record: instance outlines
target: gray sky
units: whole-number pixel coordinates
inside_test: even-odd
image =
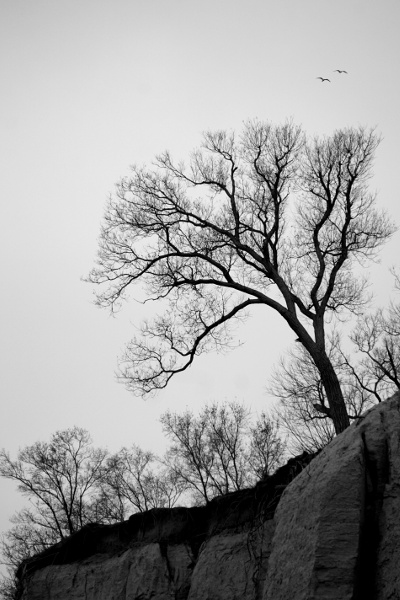
[[[18,449],[75,424],[90,430],[96,444],[115,449],[135,442],[145,448],[161,448],[159,415],[168,408],[177,411],[216,399],[241,399],[259,411],[270,404],[265,390],[272,365],[294,338],[273,313],[256,314],[237,334],[246,344],[231,354],[203,357],[156,397],[145,401],[132,397],[115,379],[116,360],[145,312],[140,304],[131,303],[115,319],[93,306],[91,286],[80,281],[93,266],[101,217],[107,197],[120,177],[129,174],[129,164],[149,162],[155,154],[168,148],[179,159],[199,144],[202,130],[241,127],[243,120],[256,117],[279,123],[289,116],[311,133],[326,134],[339,127],[357,125],[375,126],[384,138],[377,154],[373,187],[381,202],[400,224],[399,192],[396,178],[399,162],[399,43],[400,3],[396,0],[281,0],[56,0],[0,0],[0,74],[2,86],[0,101],[1,204],[0,389],[1,398],[0,445],[15,454]],[[372,269],[377,297],[384,302],[391,283],[386,269],[398,260],[398,233],[382,253],[382,264]],[[13,484],[0,480],[1,505],[0,532],[8,527],[8,519],[21,502]],[[321,83],[316,76],[330,77],[331,83]],[[349,75],[337,75],[334,69],[347,69]]]

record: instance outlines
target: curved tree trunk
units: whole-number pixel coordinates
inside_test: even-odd
[[[295,311],[288,309],[285,313],[281,313],[289,325],[312,358],[319,372],[326,394],[329,405],[329,410],[323,411],[332,419],[336,434],[338,434],[345,430],[350,424],[350,422],[340,383],[335,370],[325,350],[325,339],[323,317],[314,319],[314,328],[316,341],[314,341],[301,324],[296,316]]]
[[[329,405],[329,412],[334,425],[336,434],[342,433],[350,424],[350,421],[339,381],[331,362],[325,354],[319,353],[314,359],[317,367],[321,376],[321,380],[325,390]]]

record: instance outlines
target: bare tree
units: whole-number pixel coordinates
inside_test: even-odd
[[[123,448],[107,460],[107,473],[105,477],[103,488],[105,492],[105,501],[108,505],[107,513],[113,516],[114,520],[124,520],[133,512],[143,512],[155,507],[161,508],[174,506],[183,492],[182,486],[172,471],[166,468],[152,452],[144,451],[134,444],[130,449]]]
[[[385,214],[376,210],[374,197],[367,188],[373,157],[379,141],[375,133],[361,128],[339,130],[329,137],[307,140],[300,129],[291,123],[275,127],[267,123],[249,122],[240,137],[222,132],[205,134],[202,148],[192,154],[189,166],[174,163],[168,152],[159,156],[153,169],[134,167],[132,176],[121,181],[107,208],[101,234],[98,263],[89,276],[90,281],[104,286],[98,295],[98,304],[115,310],[135,282],[144,283],[147,298],[159,301],[166,308],[163,315],[143,324],[141,333],[129,343],[121,364],[121,375],[130,390],[141,395],[165,387],[173,375],[188,369],[196,356],[211,349],[224,347],[232,342],[230,326],[235,319],[243,318],[252,307],[261,305],[277,311],[310,355],[318,370],[325,390],[335,431],[341,432],[350,424],[339,380],[326,350],[326,321],[344,310],[356,311],[363,302],[364,280],[356,277],[354,265],[371,258],[394,230]]]
[[[175,413],[167,412],[161,418],[165,434],[172,442],[166,454],[166,463],[187,488],[195,502],[204,500],[209,501],[215,496],[224,494],[253,485],[263,476],[271,473],[282,461],[286,446],[279,436],[276,423],[270,420],[264,412],[255,424],[251,424],[250,411],[237,402],[219,405],[214,403],[203,408],[197,417],[190,410],[180,415]]]
[[[50,442],[38,442],[20,451],[17,460],[13,461],[5,450],[0,451],[0,476],[16,481],[22,494],[28,497],[35,513],[36,524],[46,530],[51,530],[61,539],[79,529],[92,518],[97,491],[97,485],[104,475],[104,467],[107,450],[92,448],[90,434],[81,428],[76,427],[67,430],[55,432]]]
[[[277,409],[277,418],[289,435],[289,447],[296,454],[306,451],[311,453],[323,448],[332,440],[335,434],[325,390],[319,373],[313,361],[305,349],[301,345],[296,345],[279,364],[272,376],[271,392],[280,400]],[[342,350],[339,336],[335,331],[327,340],[328,354],[340,381],[346,407],[350,419],[356,419],[367,409],[373,405],[377,398],[368,390],[360,384],[361,371],[353,366]]]
[[[400,388],[400,304],[392,302],[386,310],[381,308],[359,320],[357,326],[353,332],[351,338],[361,356],[361,367],[356,375],[360,386],[367,391],[374,394],[379,401]],[[397,277],[396,286],[399,290],[399,282]]]
[[[43,519],[39,516],[35,510],[25,508],[14,515],[11,519],[12,527],[1,536],[0,548],[1,550],[1,564],[5,565],[7,569],[7,574],[2,576],[0,583],[0,597],[4,600],[13,600],[18,597],[17,592],[19,586],[19,582],[15,576],[17,570],[22,561],[40,552],[61,540],[51,525],[46,528],[43,525]]]
[[[283,438],[279,425],[279,421],[263,411],[254,424],[250,428],[250,441],[248,453],[248,469],[250,474],[255,480],[259,480],[271,475],[281,466],[286,454],[286,439]]]
[[[209,489],[213,483],[212,474],[213,469],[214,455],[207,446],[208,439],[207,430],[207,422],[203,416],[196,418],[191,412],[187,411],[181,415],[175,413],[167,412],[161,417],[164,433],[172,442],[165,456],[165,462],[168,466],[178,477],[182,481],[185,488],[190,490],[195,501],[210,500],[213,494]]]
[[[105,515],[100,513],[101,503],[100,483],[104,476],[107,451],[93,448],[89,433],[81,428],[76,427],[67,430],[55,432],[49,443],[38,442],[20,451],[17,460],[12,460],[5,450],[0,450],[0,476],[16,481],[20,492],[29,499],[30,507],[20,511],[11,519],[13,526],[3,537],[1,543],[2,560],[8,569],[8,575],[1,585],[1,592],[4,598],[9,597],[14,593],[16,584],[14,576],[15,570],[23,560],[48,547],[81,528],[85,523],[101,520]]]
[[[46,529],[43,525],[43,519],[39,518],[36,512],[31,509],[23,509],[11,517],[12,527],[2,535],[0,546],[1,550],[1,564],[5,565],[12,580],[15,572],[22,561],[38,553],[60,541],[60,537],[50,525]]]

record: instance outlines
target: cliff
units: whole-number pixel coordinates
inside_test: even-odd
[[[205,507],[160,509],[134,515],[127,521],[112,526],[91,525],[45,552],[24,563],[19,570],[23,600],[191,600],[392,600],[400,598],[400,397],[396,396],[376,406],[338,437],[315,458],[304,456],[293,459],[273,476],[251,489],[219,497]]]

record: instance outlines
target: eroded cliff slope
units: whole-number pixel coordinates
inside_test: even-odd
[[[21,565],[20,573],[23,600],[164,600],[170,598],[178,600],[357,600],[392,600],[400,598],[400,400],[397,395],[367,412],[363,418],[340,435],[311,462],[307,457],[291,462],[266,481],[253,488],[218,498],[205,507],[155,510],[133,516],[126,522],[110,526],[93,525],[86,527],[63,543]]]

